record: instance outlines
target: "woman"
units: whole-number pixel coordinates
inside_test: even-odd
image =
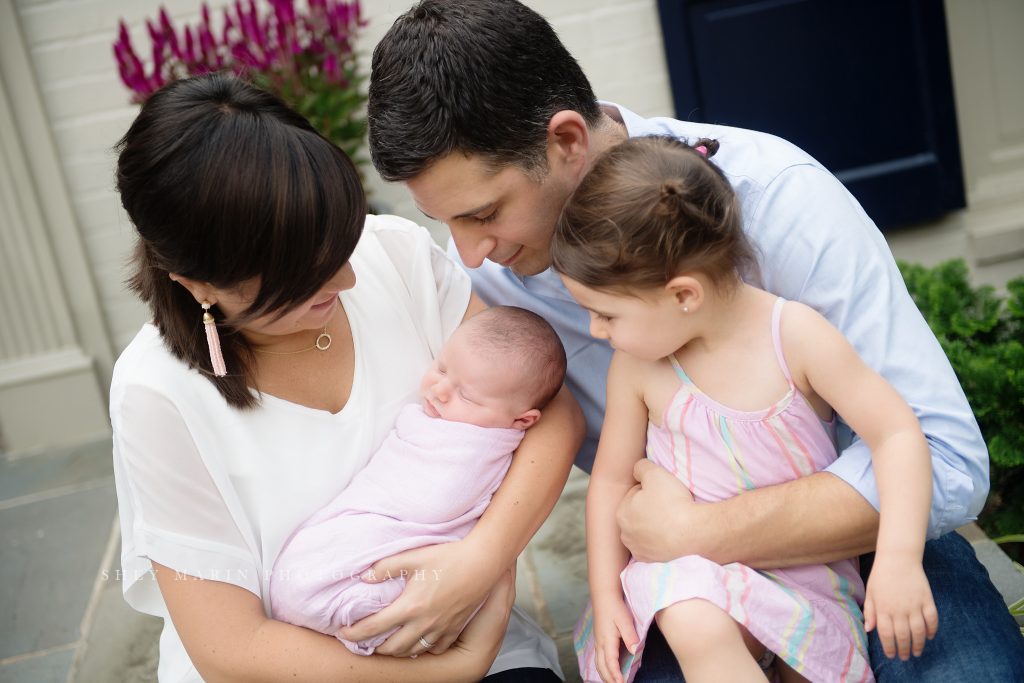
[[[432,244],[426,231],[396,217],[365,217],[365,199],[352,163],[278,99],[227,76],[211,75],[175,82],[151,96],[119,145],[117,182],[122,202],[139,234],[130,285],[152,309],[153,318],[127,347],[116,364],[111,393],[115,472],[121,520],[125,599],[135,608],[164,618],[159,680],[358,680],[475,681],[490,672],[496,680],[557,680],[553,643],[512,606],[514,560],[557,500],[583,431],[578,409],[564,388],[523,442],[506,479],[473,532],[464,541],[410,551],[377,565],[378,573],[406,570],[415,578],[395,604],[345,631],[351,641],[401,627],[371,658],[351,654],[337,639],[269,619],[267,589],[273,562],[291,530],[345,487],[390,430],[400,407],[415,400],[419,377],[449,334],[465,318],[485,307],[470,291],[467,277]],[[467,619],[482,602],[484,606],[463,631]]]

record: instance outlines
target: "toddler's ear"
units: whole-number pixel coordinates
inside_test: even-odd
[[[696,312],[702,303],[705,295],[704,288],[699,279],[691,275],[683,274],[672,278],[665,286],[665,291],[674,298],[679,308],[686,312]]]
[[[516,417],[511,428],[525,430],[531,427],[539,420],[541,413],[538,409],[531,409]]]

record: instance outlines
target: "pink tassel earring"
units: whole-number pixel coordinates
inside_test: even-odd
[[[222,377],[226,375],[226,369],[220,345],[219,336],[214,318],[209,311],[212,305],[206,301],[201,304],[204,311],[203,318],[204,325],[209,348],[211,363],[214,375],[218,377]]]

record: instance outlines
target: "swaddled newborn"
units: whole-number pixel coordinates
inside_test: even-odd
[[[290,536],[276,561],[269,586],[273,618],[331,635],[392,603],[405,588],[404,576],[373,584],[361,582],[360,575],[379,560],[409,549],[463,539],[484,512],[510,465],[513,451],[562,385],[566,365],[565,352],[554,330],[538,315],[512,306],[487,309],[464,322],[452,335],[422,379],[420,389],[421,403],[403,407],[392,431],[365,467],[333,501],[309,518]],[[360,643],[342,641],[353,652],[369,655],[394,631]]]

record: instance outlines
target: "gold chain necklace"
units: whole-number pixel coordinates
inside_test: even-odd
[[[332,337],[327,331],[327,325],[325,324],[324,328],[315,341],[314,345],[309,347],[293,351],[273,351],[255,348],[254,352],[272,355],[293,355],[307,352],[315,349],[322,352],[326,351],[331,347],[332,341]]]

